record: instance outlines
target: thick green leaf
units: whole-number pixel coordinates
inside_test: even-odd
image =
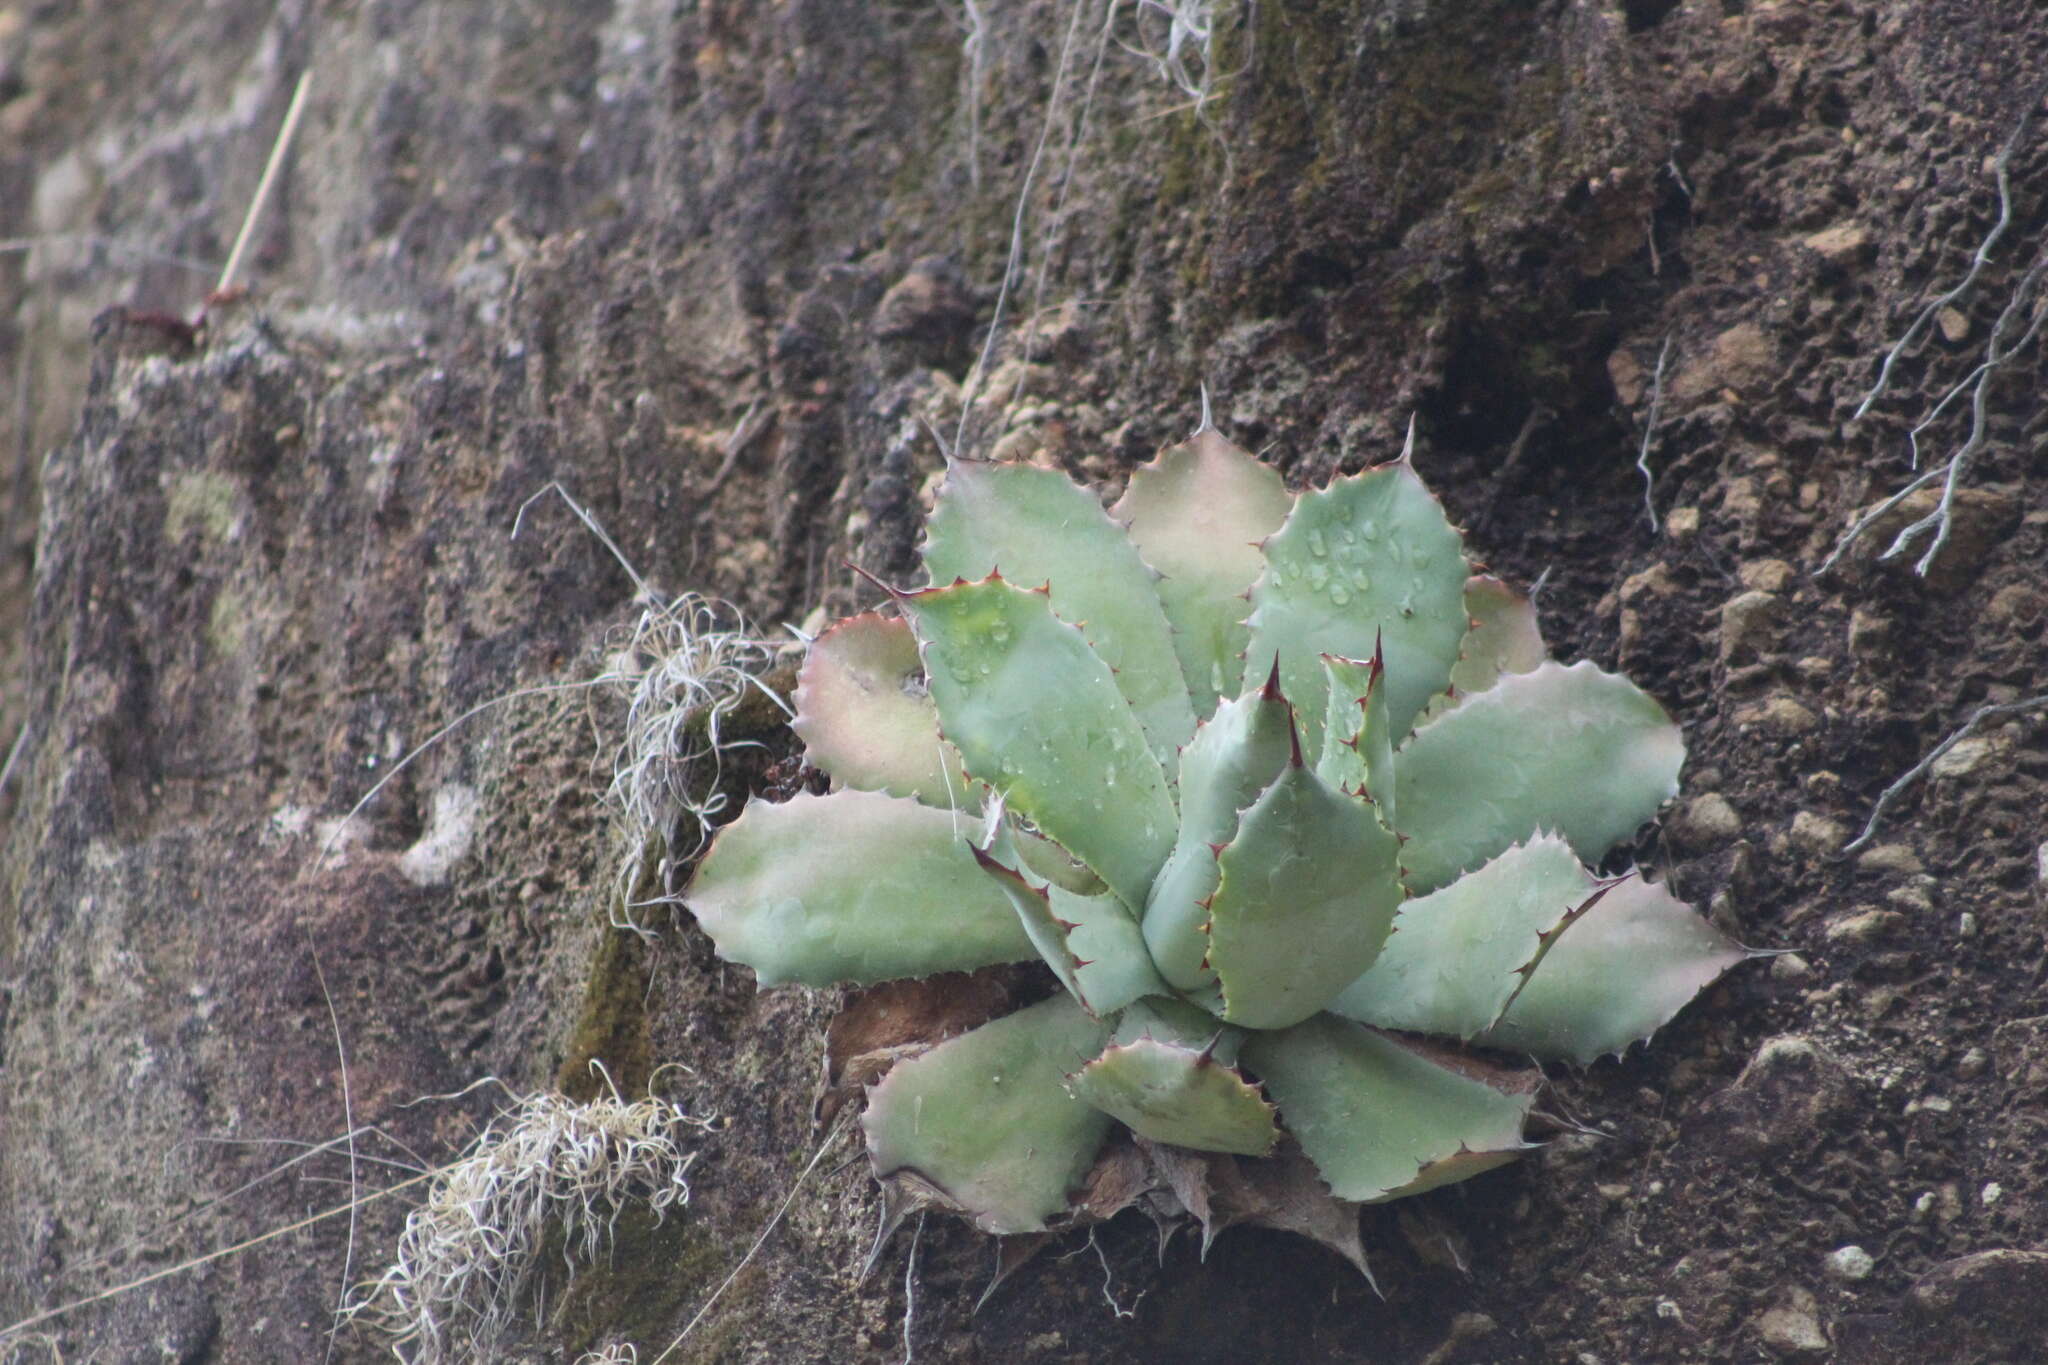
[[[1562,833],[1582,860],[1594,864],[1674,795],[1685,749],[1678,729],[1658,703],[1627,680],[1584,661],[1569,667],[1547,662],[1531,672],[1511,675],[1420,728],[1397,756],[1398,826],[1409,837],[1401,861],[1416,892],[1433,890],[1543,829]]]
[[[791,727],[807,745],[806,759],[844,786],[920,799],[931,805],[973,811],[976,797],[954,748],[940,737],[937,713],[927,694],[916,640],[907,622],[867,612],[838,622],[811,643],[794,693],[797,713]]]
[[[973,827],[955,814],[896,797],[850,790],[824,796],[800,795],[781,805],[752,800],[739,818],[720,833],[683,899],[725,958],[754,967],[763,985],[794,981],[816,986],[845,981],[861,984],[1029,959],[1033,951],[1009,902],[977,865],[966,836]]]
[[[1058,472],[1025,465],[953,460],[929,524],[924,559],[934,587],[1002,572],[1012,583],[1046,585],[1059,618],[1079,627],[1096,653],[1108,665],[1160,764],[1171,775],[1180,749],[1192,734],[1196,719],[1152,570],[1093,495]]]
[[[1041,835],[1026,829],[1010,828],[1006,831],[1022,861],[1006,859],[1007,864],[1027,874],[1034,884],[1054,882],[1080,895],[1091,896],[1102,894],[1105,884],[1084,864],[1075,859],[1062,847]]]
[[[1163,576],[1156,588],[1174,632],[1173,640],[1197,715],[1207,716],[1242,687],[1249,607],[1245,594],[1265,563],[1257,545],[1281,526],[1294,502],[1279,476],[1207,425],[1186,442],[1163,450],[1156,461],[1135,471],[1111,515],[1123,523],[1145,561]]]
[[[1322,656],[1330,700],[1318,773],[1327,783],[1353,794],[1365,794],[1378,805],[1381,820],[1395,827],[1396,793],[1393,738],[1387,709],[1384,664],[1377,652],[1369,662]]]
[[[1046,884],[1030,880],[1018,870],[1014,853],[1006,849],[1003,858],[976,848],[977,861],[1010,902],[1027,937],[1043,961],[1053,971],[1063,987],[1090,1013],[1100,1015],[1082,998],[1077,977],[1079,962],[1065,941],[1071,923],[1065,922],[1052,910]]]
[[[1402,1042],[1333,1015],[1320,1015],[1285,1031],[1252,1035],[1241,1054],[1279,1107],[1285,1123],[1340,1198],[1373,1201],[1412,1191],[1428,1176],[1475,1174],[1487,1164],[1459,1159],[1474,1154],[1509,1154],[1526,1148],[1521,1127],[1533,1101],[1533,1088],[1523,1076],[1498,1073],[1472,1062],[1455,1067]]]
[[[1221,881],[1210,903],[1209,960],[1223,992],[1222,1018],[1249,1028],[1280,1029],[1314,1015],[1370,966],[1382,946],[1404,894],[1397,870],[1398,841],[1368,805],[1332,789],[1303,764],[1297,751],[1284,771],[1243,816],[1236,836],[1220,855]]]
[[[1235,1066],[1246,1030],[1219,1022],[1213,1014],[1172,995],[1157,995],[1136,1001],[1119,1016],[1113,1041],[1125,1044],[1145,1037],[1180,1045],[1198,1051],[1210,1047],[1215,1058],[1224,1065]]]
[[[1062,994],[969,1032],[896,1067],[870,1091],[864,1125],[876,1175],[884,1181],[910,1175],[987,1231],[1004,1235],[1044,1231],[1048,1220],[1068,1210],[1070,1192],[1080,1185],[1110,1129],[1110,1118],[1067,1093],[1065,1077],[1099,1051],[1109,1030]]]
[[[1279,656],[1283,691],[1298,706],[1311,752],[1319,752],[1326,705],[1321,653],[1361,659],[1383,648],[1389,686],[1387,699],[1391,731],[1404,736],[1428,699],[1444,689],[1467,627],[1463,593],[1468,575],[1459,536],[1406,461],[1374,469],[1301,496],[1284,526],[1262,546],[1268,566],[1253,588],[1246,671],[1263,671]]]
[[[1727,939],[1662,887],[1633,876],[1607,885],[1606,893],[1550,949],[1495,1027],[1477,1037],[1480,1043],[1546,1058],[1567,1058],[1586,1065],[1605,1054],[1619,1055],[1635,1042],[1645,1040],[1708,984],[1737,963],[1757,955]]]
[[[1090,897],[1067,892],[1055,883],[1048,887],[1054,913],[1075,926],[1067,934],[1067,945],[1079,965],[1076,974],[1079,997],[1097,1014],[1114,1013],[1142,996],[1160,994],[1169,989],[1160,977],[1146,949],[1138,919],[1112,892]]]
[[[1413,1180],[1371,1202],[1382,1203],[1404,1198],[1468,1179],[1512,1162],[1525,1151],[1540,1144],[1523,1143],[1508,1148],[1483,1151],[1462,1151],[1426,1164]]]
[[[1271,678],[1265,687],[1224,704],[1198,731],[1182,754],[1180,833],[1172,855],[1153,884],[1143,917],[1145,941],[1163,976],[1178,989],[1194,990],[1214,983],[1214,973],[1207,968],[1209,901],[1221,877],[1216,850],[1236,836],[1240,815],[1286,766],[1294,743],[1290,709]]]
[[[1546,834],[1508,850],[1484,866],[1429,895],[1404,904],[1380,958],[1330,1006],[1334,1012],[1375,1026],[1469,1039],[1495,1026],[1518,989],[1538,971],[1547,939],[1556,941],[1563,926],[1601,891],[1562,837]]]
[[[1532,600],[1491,575],[1474,575],[1467,583],[1464,602],[1471,622],[1461,646],[1461,657],[1452,670],[1450,684],[1460,696],[1482,692],[1493,686],[1503,675],[1531,672],[1549,657]]]
[[[929,685],[946,736],[958,747],[971,774],[1003,795],[1008,806],[1087,865],[1129,905],[1143,905],[1152,881],[1171,850],[1178,822],[1165,777],[1106,666],[1076,629],[1055,617],[1046,595],[992,577],[982,582],[928,590],[900,599],[922,641]]]
[[[1078,894],[1036,875],[1018,856],[1012,832],[999,823],[986,848],[976,850],[977,861],[1011,902],[1026,933],[1045,962],[1086,1011],[1099,1017],[1110,1015],[1143,996],[1164,994],[1168,989],[1154,968],[1135,916],[1113,893]]]
[[[1272,1106],[1235,1070],[1204,1049],[1147,1037],[1111,1046],[1068,1081],[1073,1095],[1110,1115],[1146,1139],[1192,1149],[1262,1156],[1270,1152],[1280,1136]]]

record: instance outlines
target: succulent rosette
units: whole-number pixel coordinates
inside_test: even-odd
[[[1624,677],[1549,660],[1530,601],[1467,563],[1460,535],[1406,458],[1295,496],[1274,472],[1208,428],[1136,472],[1112,509],[1055,470],[955,460],[931,516],[923,556],[932,586],[836,624],[813,641],[798,684],[796,729],[833,791],[750,805],[717,839],[684,899],[725,958],[753,967],[762,983],[866,984],[1042,958],[1063,990],[897,1063],[868,1093],[864,1126],[875,1169],[899,1205],[939,1204],[998,1234],[1039,1233],[1075,1221],[1118,1125],[1129,1130],[1159,1201],[1214,1227],[1240,1219],[1296,1228],[1363,1260],[1331,1211],[1417,1192],[1497,1166],[1521,1152],[1540,1072],[1508,1069],[1472,1049],[1585,1064],[1644,1039],[1746,953],[1655,883],[1589,871],[1676,793],[1684,742],[1665,710]],[[1273,1193],[1282,1169],[1299,1170],[1292,1193]]]

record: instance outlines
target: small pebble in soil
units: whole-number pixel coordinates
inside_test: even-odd
[[[1742,826],[1740,816],[1723,796],[1714,792],[1706,792],[1692,798],[1685,806],[1679,823],[1682,835],[1698,846],[1711,847],[1727,843],[1741,834]]]
[[[1810,854],[1823,856],[1831,854],[1841,847],[1847,836],[1843,826],[1838,822],[1809,811],[1801,811],[1795,815],[1790,828],[1790,838],[1795,845]]]
[[[1831,944],[1859,944],[1873,942],[1889,936],[1905,925],[1905,917],[1897,912],[1870,907],[1860,909],[1831,921],[1824,930],[1825,937]]]
[[[1795,1289],[1789,1294],[1790,1304],[1764,1311],[1754,1322],[1757,1334],[1767,1346],[1780,1353],[1794,1356],[1827,1352],[1830,1344],[1816,1314],[1813,1296],[1803,1289]]]
[[[1796,953],[1787,953],[1773,959],[1769,974],[1773,979],[1782,982],[1798,981],[1809,975],[1812,967],[1804,957]]]
[[[1738,570],[1738,578],[1748,588],[1771,592],[1783,591],[1797,581],[1798,574],[1789,563],[1781,559],[1759,559],[1742,564]]]
[[[1989,1060],[1988,1055],[1982,1047],[1972,1047],[1962,1056],[1957,1065],[1958,1074],[1965,1078],[1973,1078],[1981,1074],[1987,1069]]]
[[[1930,765],[1929,774],[1938,779],[1954,779],[1968,776],[1980,767],[2002,747],[1995,738],[1972,736],[1958,741],[1944,754]]]
[[[1933,910],[1933,903],[1926,889],[1917,885],[1908,885],[1894,888],[1886,893],[1886,902],[1899,910],[1925,913]]]
[[[1818,719],[1811,710],[1790,697],[1778,696],[1760,704],[1742,707],[1735,714],[1734,719],[1738,728],[1745,731],[1759,730],[1767,734],[1791,736],[1809,733],[1818,726]]]
[[[1890,872],[1917,874],[1924,870],[1916,853],[1909,845],[1893,843],[1873,846],[1863,851],[1857,859],[1858,869],[1867,872]]]
[[[1996,1204],[2003,1197],[2003,1190],[2000,1183],[1994,1181],[1984,1185],[1980,1193],[1980,1202],[1987,1207]]]
[[[1826,1260],[1826,1270],[1830,1277],[1843,1283],[1854,1283],[1868,1278],[1874,1271],[1875,1259],[1862,1247],[1852,1244],[1844,1246],[1829,1254]]]
[[[1759,590],[1742,592],[1722,605],[1720,616],[1720,658],[1724,665],[1766,652],[1773,646],[1778,625],[1783,615],[1783,600],[1775,594]]]
[[[1888,644],[1890,632],[1890,620],[1872,610],[1857,606],[1852,612],[1848,633],[1848,645],[1852,654],[1867,661],[1880,657]]]

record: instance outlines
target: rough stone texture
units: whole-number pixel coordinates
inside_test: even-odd
[[[1816,1314],[1814,1296],[1806,1290],[1794,1289],[1787,1305],[1771,1308],[1759,1315],[1754,1325],[1758,1338],[1779,1355],[1794,1357],[1810,1356],[1824,1353],[1830,1348],[1830,1342]]]
[[[1708,792],[1691,798],[1679,812],[1676,832],[1702,848],[1718,847],[1740,837],[1743,827],[1740,815],[1720,793]]]
[[[938,7],[636,0],[590,5],[99,0],[71,7],[0,3],[0,440],[0,721],[25,737],[0,789],[0,1319],[11,1321],[340,1204],[350,1163],[329,1152],[220,1204],[296,1144],[365,1124],[358,1178],[381,1186],[391,1160],[447,1160],[493,1104],[487,1092],[404,1107],[480,1079],[589,1087],[588,1059],[674,1096],[728,1121],[700,1155],[691,1209],[559,1292],[524,1360],[562,1360],[611,1338],[656,1355],[743,1257],[820,1142],[811,1106],[834,995],[756,989],[681,923],[646,941],[606,928],[624,857],[601,806],[618,700],[577,686],[485,709],[403,770],[319,858],[336,820],[436,728],[513,689],[587,682],[638,613],[634,583],[556,500],[520,505],[560,479],[656,588],[726,596],[770,628],[866,600],[846,561],[908,581],[942,435],[1058,463],[1105,486],[1192,424],[1206,383],[1222,426],[1302,481],[1392,455],[1413,415],[1420,460],[1495,570],[1533,582],[1559,653],[1626,665],[1686,725],[1691,792],[1723,792],[1749,828],[1785,831],[1799,811],[1860,831],[1876,794],[1985,701],[2048,676],[2039,597],[2042,359],[2030,350],[1986,394],[1992,428],[1934,582],[1868,566],[1885,534],[1812,577],[1850,518],[1909,479],[1904,436],[1971,366],[2029,256],[2014,236],[1856,422],[1878,355],[1960,274],[1997,212],[1984,168],[2048,69],[2048,33],[2024,0],[1557,4],[1358,0],[1215,7],[1217,98],[1201,112],[1116,40],[1164,51],[1161,23],[1041,3],[993,7],[976,43]],[[2026,716],[1998,761],[1908,792],[1880,836],[1912,862],[1814,858],[1789,841],[1637,852],[1750,943],[1806,949],[1807,974],[1747,969],[1625,1061],[1556,1075],[1557,1107],[1610,1135],[1415,1201],[1462,1256],[1423,1255],[1390,1208],[1364,1214],[1383,1303],[1344,1264],[1300,1240],[1233,1231],[1204,1260],[1132,1218],[1024,1266],[974,1315],[991,1254],[964,1228],[934,1221],[919,1244],[914,1342],[919,1360],[1681,1360],[1752,1335],[1770,1312],[1804,1313],[1844,1359],[2025,1359],[2040,1324],[1974,1305],[1980,1255],[2048,1243],[2048,1189],[2037,1170],[2048,1056],[2038,1010],[2040,717]],[[342,1287],[385,1264],[403,1197],[328,1221],[48,1323],[67,1359],[313,1360]],[[906,1249],[858,1283],[874,1194],[843,1136],[679,1355],[692,1360],[901,1359]],[[318,73],[298,147],[246,274],[255,294],[185,329],[234,234],[299,69]],[[1924,869],[1980,926],[1907,914],[1880,937],[1822,942],[1828,924]],[[1786,596],[1784,654],[1718,670],[1717,611],[1745,586]],[[996,315],[1016,208],[1052,105],[1000,332],[962,434],[962,385]],[[2011,165],[2020,222],[2048,197],[2048,137],[2036,126]],[[1868,1279],[1819,1285],[1821,1256],[1848,1243],[1884,1249]],[[1665,344],[1664,400],[1649,449],[1653,533],[1636,464]],[[385,1359],[383,1342],[344,1333],[335,1360]],[[1922,437],[1933,459],[1962,438],[1952,423]]]
[[[1770,648],[1777,625],[1783,614],[1783,600],[1771,592],[1752,590],[1738,594],[1721,606],[1720,655],[1722,664],[1739,663]]]
[[[1824,1140],[1829,1120],[1853,1104],[1853,1082],[1839,1059],[1809,1037],[1787,1036],[1769,1039],[1759,1048],[1734,1083],[1706,1102],[1696,1130],[1715,1144],[1745,1156],[1755,1157]]]
[[[2048,1336],[2048,1252],[1996,1249],[1961,1257],[1933,1267],[1914,1283],[1906,1298],[1911,1311],[1930,1331],[1929,1338],[1951,1343],[1953,1349],[1975,1352],[2002,1352],[2015,1342],[2039,1342]]]

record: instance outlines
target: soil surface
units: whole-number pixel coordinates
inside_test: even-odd
[[[291,1228],[460,1151],[509,1088],[591,1090],[589,1060],[704,1115],[688,1208],[660,1225],[629,1215],[600,1267],[547,1285],[531,1333],[487,1358],[566,1362],[613,1342],[687,1361],[2038,1361],[2048,1336],[2048,741],[2048,602],[2039,247],[2048,218],[2048,24],[2023,0],[1323,0],[1180,5],[1208,45],[1131,6],[628,0],[590,4],[0,2],[0,497],[0,721],[13,748],[0,787],[0,1328],[270,1232],[273,1238],[0,1336],[0,1361],[371,1361],[390,1346],[360,1327],[327,1339],[336,1300],[389,1263],[413,1190]],[[1545,1106],[1581,1128],[1504,1170],[1361,1215],[1379,1293],[1316,1244],[1258,1230],[1166,1244],[1135,1214],[1039,1253],[976,1307],[996,1253],[966,1226],[934,1218],[860,1278],[879,1204],[855,1143],[813,1109],[837,992],[760,991],[681,915],[643,906],[644,938],[612,922],[653,888],[606,798],[627,713],[604,675],[649,598],[549,485],[585,506],[647,586],[728,600],[768,633],[873,600],[851,565],[906,583],[945,442],[1059,466],[1113,497],[1131,468],[1195,426],[1205,387],[1220,427],[1302,485],[1394,456],[1412,417],[1418,465],[1494,572],[1535,583],[1553,651],[1627,672],[1679,718],[1690,746],[1681,798],[1628,852],[1743,943],[1790,952],[1741,967],[1626,1060],[1554,1070]],[[207,300],[300,71],[314,71],[308,113],[233,300]],[[1956,469],[1947,539],[1882,557],[1941,479],[1842,547],[1851,524],[1924,471]],[[788,736],[761,704],[734,723],[762,745],[723,774],[730,799],[796,781]],[[1853,851],[1885,791],[1985,706],[2000,707],[1899,792]]]

